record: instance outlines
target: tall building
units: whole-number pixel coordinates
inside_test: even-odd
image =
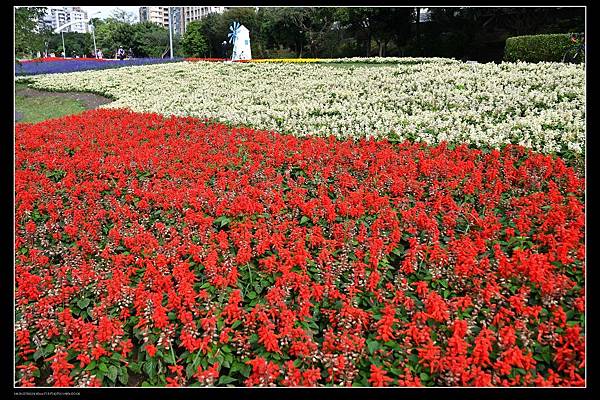
[[[222,13],[225,9],[225,7],[205,6],[186,6],[184,7],[172,7],[171,12],[173,24],[173,31],[175,35],[180,35],[184,33],[189,22],[201,19],[212,13]],[[150,6],[139,8],[140,23],[147,21],[156,23],[166,28],[169,26],[169,7],[165,6]]]
[[[69,22],[77,22],[65,28],[64,32],[73,32],[86,33],[88,32],[87,13],[79,7],[48,7],[46,12],[42,19],[41,24],[55,29]]]
[[[140,7],[139,12],[140,22],[144,22],[148,21],[151,22],[156,23],[162,26],[168,26],[168,7],[154,6],[147,7]]]
[[[87,13],[79,7],[67,7],[70,22],[77,22],[70,26],[72,32],[88,33],[88,25],[89,25],[86,21],[87,17]]]

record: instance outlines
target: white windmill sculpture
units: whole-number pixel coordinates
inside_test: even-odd
[[[245,26],[241,25],[235,20],[230,27],[230,31],[228,34],[230,44],[233,43],[232,61],[239,60],[247,60],[251,59],[251,50],[249,34],[249,30]]]

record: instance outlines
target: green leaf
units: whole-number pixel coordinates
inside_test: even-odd
[[[231,221],[232,220],[225,216],[221,216],[221,217],[216,218],[213,223],[219,225],[217,226],[223,227],[227,225],[231,222]]]
[[[111,365],[107,374],[108,377],[111,381],[116,382],[117,374],[118,376],[119,371],[117,367],[113,365]]]
[[[104,363],[100,363],[99,366],[99,370],[105,373],[108,373],[109,369],[108,371],[108,366]]]
[[[147,361],[144,364],[143,369],[150,378],[154,378],[156,375],[156,366],[157,368],[156,361],[152,359]]]
[[[43,356],[43,351],[40,349],[38,349],[33,355],[33,359],[36,361]]]
[[[196,372],[196,368],[194,368],[194,365],[190,364],[188,364],[186,368],[186,377],[188,378],[192,377],[195,373]]]
[[[122,368],[119,372],[118,377],[119,382],[125,386],[127,385],[128,381],[128,377],[127,370],[126,368]]]
[[[87,371],[92,370],[96,367],[97,363],[96,360],[93,360],[83,369]]]
[[[239,371],[244,377],[248,378],[250,376],[251,370],[251,366],[249,365],[243,364],[239,367]]]
[[[376,340],[367,340],[367,346],[370,354],[374,354],[376,350],[378,350],[380,347],[380,343]]]
[[[545,364],[550,364],[551,362],[550,346],[544,346],[542,350],[542,354],[543,360],[547,363]]]
[[[306,216],[302,216],[302,217],[300,221],[300,225],[303,225],[310,221],[310,218]]]
[[[238,379],[234,378],[224,375],[225,376],[221,376],[218,382],[220,384],[228,384],[237,380]]]
[[[253,299],[257,297],[257,293],[254,291],[250,291],[247,296],[248,296],[249,299]]]
[[[428,381],[430,380],[430,376],[426,373],[425,372],[421,372],[419,375],[421,381]]]
[[[55,349],[55,345],[54,344],[50,344],[46,346],[44,350],[45,355],[49,355],[53,353]]]
[[[391,252],[397,256],[402,256],[403,252],[404,252],[404,246],[400,244]]]
[[[141,371],[141,365],[138,363],[134,362],[130,362],[129,364],[129,368],[132,372],[136,373],[140,373]]]
[[[91,299],[85,298],[78,301],[77,302],[77,306],[78,304],[79,308],[84,309],[89,305]]]

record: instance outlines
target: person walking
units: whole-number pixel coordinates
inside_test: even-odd
[[[222,57],[223,59],[227,59],[227,43],[228,42],[224,41],[222,43]]]
[[[117,51],[117,58],[120,60],[124,60],[126,55],[125,56],[125,51],[121,45]]]

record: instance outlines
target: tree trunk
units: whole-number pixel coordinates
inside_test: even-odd
[[[372,33],[368,32],[366,44],[366,57],[369,57],[371,52],[371,34]]]
[[[378,56],[381,57],[383,56],[383,42],[381,41],[379,41],[377,42],[378,46]]]

